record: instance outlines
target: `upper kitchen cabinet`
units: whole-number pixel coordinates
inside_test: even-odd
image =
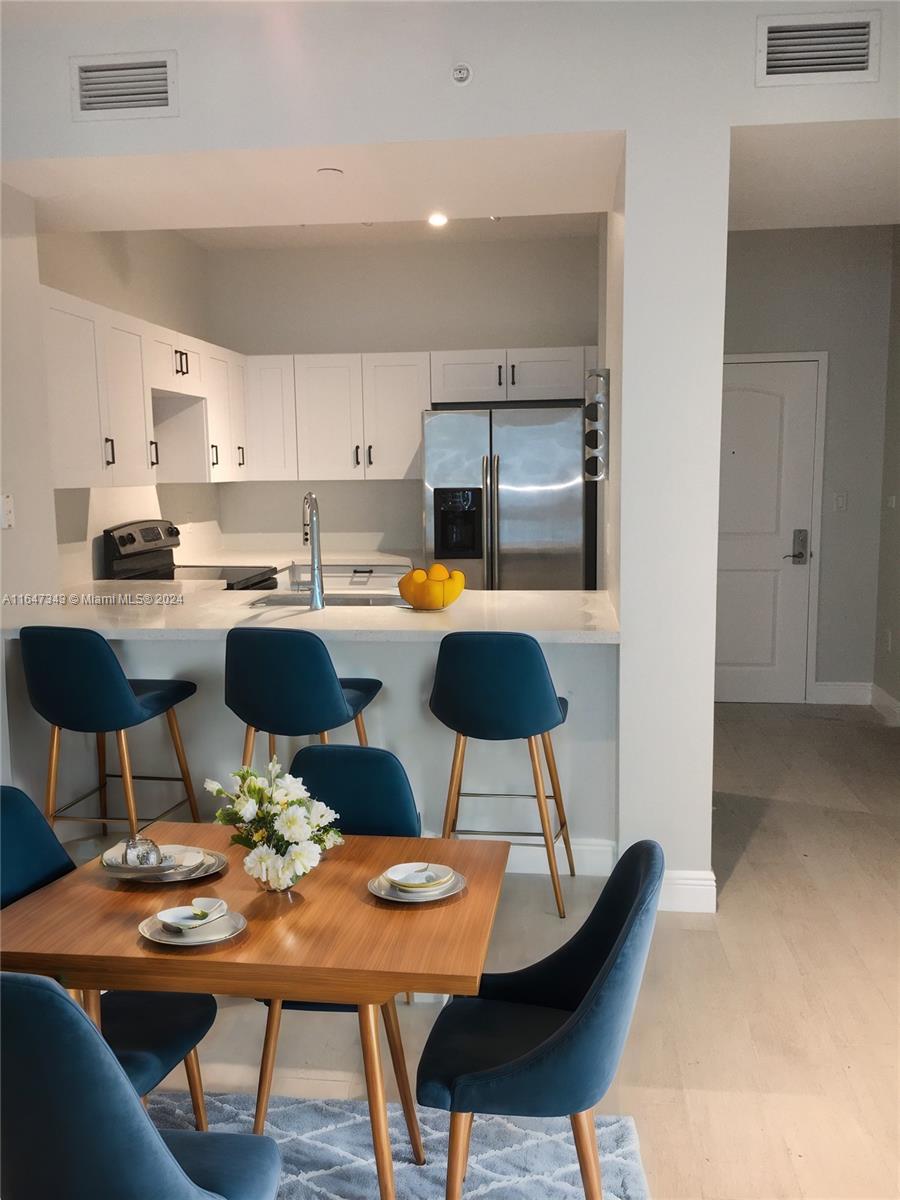
[[[298,473],[296,408],[293,357],[289,355],[253,356],[246,359],[246,467],[239,477],[251,480],[298,480]]]
[[[512,402],[519,402],[576,399],[584,395],[584,348],[579,345],[574,347],[529,349],[510,349],[506,350],[507,364],[507,399]]]
[[[229,379],[229,396],[230,446],[234,480],[245,479],[248,463],[246,397],[246,374],[245,361],[242,356],[232,355],[228,359]]]
[[[150,484],[154,479],[150,394],[145,377],[141,323],[66,294],[45,288],[44,333],[48,393],[52,474],[54,487],[85,487]]]
[[[429,355],[425,352],[400,354],[384,353],[362,355],[363,420],[365,440],[365,478],[388,480],[421,478],[422,413],[430,404]]]
[[[192,395],[203,395],[202,370],[202,356],[196,345],[168,330],[152,328],[147,332],[147,369],[150,388]]]
[[[232,446],[230,410],[230,368],[229,357],[225,351],[220,353],[212,352],[202,356],[206,405],[209,478],[209,482],[219,482],[234,479],[236,475],[236,455]]]
[[[455,403],[478,404],[487,404],[506,399],[507,350],[431,351],[431,405]]]
[[[358,354],[294,356],[299,477],[304,480],[365,479],[363,454],[364,438],[362,384],[362,357]]]

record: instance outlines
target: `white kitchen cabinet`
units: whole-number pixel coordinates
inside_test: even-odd
[[[363,454],[364,438],[362,376],[362,357],[358,354],[294,356],[299,478],[305,480],[363,479],[365,475]]]
[[[239,477],[251,480],[298,480],[296,407],[294,377],[294,359],[289,355],[251,356],[246,359],[246,467]]]
[[[102,356],[101,387],[104,394],[107,430],[112,447],[114,461],[109,482],[122,486],[137,486],[153,484],[156,478],[155,464],[157,448],[154,441],[151,393],[145,378],[143,350],[142,322],[112,313],[110,319],[101,323],[101,348]]]
[[[247,477],[248,454],[247,441],[245,361],[241,355],[230,355],[227,361],[228,369],[229,456],[230,479],[241,480]]]
[[[103,486],[106,472],[104,450],[105,421],[101,420],[100,351],[97,313],[91,306],[79,304],[74,298],[53,292],[45,291],[44,342],[48,396],[49,436],[53,486],[58,488]]]
[[[202,356],[197,346],[174,332],[151,327],[146,334],[147,371],[150,388],[192,395],[203,395],[203,379]]]
[[[204,391],[206,406],[209,482],[220,482],[234,478],[235,473],[232,467],[229,386],[229,362],[224,352],[204,355],[203,367]]]
[[[490,350],[452,351],[432,351],[430,356],[431,362],[431,404],[465,403],[474,405],[491,403],[506,399],[507,389],[507,351],[503,349]]]
[[[362,375],[365,478],[387,480],[421,478],[422,412],[430,407],[429,354],[425,353],[388,353],[366,354],[362,355]]]
[[[584,393],[584,348],[580,346],[556,348],[528,348],[507,350],[507,399],[512,403],[549,400],[581,399]]]

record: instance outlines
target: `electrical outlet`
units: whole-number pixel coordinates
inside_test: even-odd
[[[6,529],[13,528],[15,523],[14,506],[13,495],[8,493],[2,495],[2,506],[0,506],[0,529]]]
[[[848,506],[848,492],[836,492],[833,496],[833,510],[836,512],[843,512],[847,510]]]

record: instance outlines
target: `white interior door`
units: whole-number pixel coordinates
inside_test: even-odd
[[[716,661],[716,699],[724,701],[801,701],[805,700],[811,563],[792,560],[794,530],[806,530],[809,547],[814,481],[818,363],[814,361],[726,363],[724,375],[719,531]]]

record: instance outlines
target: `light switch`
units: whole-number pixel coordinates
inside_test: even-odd
[[[6,529],[14,527],[15,520],[14,515],[14,505],[13,496],[10,492],[2,495],[2,508],[0,508],[0,529]]]
[[[841,492],[833,494],[833,510],[836,512],[843,512],[847,510],[848,506],[848,492]]]

